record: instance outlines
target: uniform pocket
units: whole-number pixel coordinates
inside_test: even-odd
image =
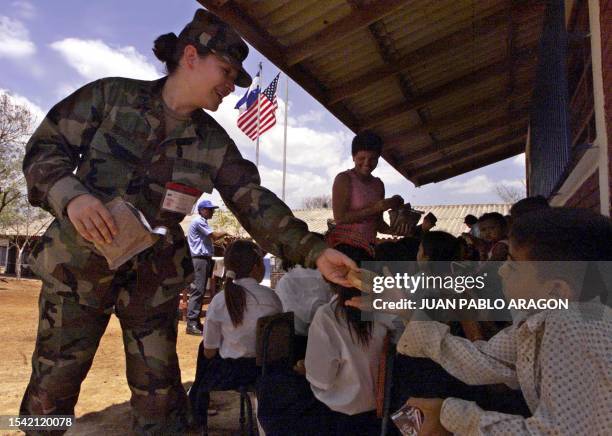
[[[181,158],[175,158],[173,166],[172,181],[178,183],[198,189],[200,191],[208,193],[212,193],[213,187],[213,183],[210,176],[210,172],[208,166],[205,164]]]
[[[135,168],[141,164],[142,150],[143,146],[134,142],[127,138],[110,132],[105,129],[98,129],[91,140],[89,150],[77,173],[80,178],[85,180],[88,186],[101,193],[111,196],[124,195]]]

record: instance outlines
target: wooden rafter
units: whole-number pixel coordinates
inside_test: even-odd
[[[505,10],[479,20],[475,23],[448,36],[435,41],[408,54],[400,61],[394,65],[387,65],[371,70],[356,78],[331,88],[329,92],[329,103],[334,104],[360,92],[372,85],[389,78],[415,65],[423,60],[453,52],[459,47],[472,43],[474,37],[490,34],[498,30],[499,26],[507,23],[509,11]],[[525,16],[534,17],[533,12],[519,12]],[[527,51],[533,54],[535,47],[529,47]]]
[[[430,153],[414,162],[403,161],[405,170],[418,175],[426,173],[431,169],[439,167],[441,162],[450,162],[467,158],[471,158],[475,154],[515,140],[525,134],[517,133],[520,127],[526,127],[526,120],[521,122],[514,123],[503,128],[494,129],[486,134],[473,137],[472,141],[465,141],[465,143],[453,148],[448,148],[437,153]],[[436,160],[431,160],[433,156]]]
[[[526,125],[528,110],[522,110],[508,114],[504,114],[470,130],[461,133],[453,137],[442,140],[436,143],[434,147],[427,147],[402,156],[406,168],[414,167],[420,161],[429,159],[433,156],[439,155],[442,156],[455,150],[459,147],[471,144],[475,144],[479,142],[478,138],[483,136],[489,138],[493,132],[500,131],[504,133],[518,125]]]
[[[433,174],[414,175],[409,177],[418,186],[434,182],[438,182],[494,163],[514,156],[524,151],[525,143],[524,138],[520,138],[516,141],[508,144],[505,144],[498,148],[491,149],[483,153],[479,160],[477,156],[471,156],[471,159],[466,159],[459,163],[455,162],[454,164],[446,163],[448,169],[437,172]]]
[[[286,49],[287,53],[286,58],[288,67],[297,64],[305,59],[318,53],[324,50],[332,44],[357,32],[390,14],[396,9],[404,6],[409,3],[414,2],[414,0],[376,0],[371,2],[365,7],[353,10],[350,14],[338,21],[328,26],[320,32],[293,46]]]
[[[391,106],[371,115],[367,118],[360,121],[359,124],[361,129],[365,129],[372,128],[381,124],[392,118],[405,115],[413,110],[426,106],[437,100],[448,96],[456,92],[460,92],[471,86],[476,86],[483,80],[476,80],[474,81],[466,79],[459,82],[453,81],[425,93],[408,102],[405,102]],[[505,89],[503,95],[509,97]],[[520,85],[525,86],[522,82]]]
[[[521,93],[515,96],[510,96],[504,91],[492,96],[471,101],[464,105],[456,109],[450,114],[430,120],[419,126],[392,136],[384,136],[385,149],[394,149],[431,133],[437,130],[451,126],[466,119],[472,120],[470,125],[473,129],[488,122],[498,109],[510,101],[522,101],[528,97],[526,86]]]

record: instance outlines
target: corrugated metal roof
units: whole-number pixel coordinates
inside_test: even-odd
[[[203,5],[238,29],[245,39],[301,86],[351,129],[356,132],[368,128],[380,134],[385,141],[383,157],[404,176],[418,185],[442,180],[520,153],[524,150],[529,106],[545,2],[541,0],[294,0],[197,0]],[[424,161],[413,162],[417,153]]]
[[[435,229],[447,232],[457,236],[469,229],[463,223],[464,217],[469,214],[479,217],[485,213],[494,212],[498,212],[504,215],[508,215],[510,210],[511,204],[464,204],[460,205],[435,205],[433,206],[413,205],[414,209],[433,213],[438,219]],[[294,210],[293,212],[296,217],[304,221],[308,226],[309,230],[324,234],[327,230],[327,221],[333,218],[333,212],[331,208],[310,209]],[[226,228],[219,226],[218,215],[215,215],[211,221],[211,226],[216,230],[225,230],[231,233],[237,233],[235,228]],[[190,222],[195,215],[186,216],[181,225],[184,231],[187,232]],[[379,234],[379,238],[383,239],[391,237],[389,235]],[[246,236],[247,234],[242,228],[240,236]],[[388,222],[388,215],[385,220]]]

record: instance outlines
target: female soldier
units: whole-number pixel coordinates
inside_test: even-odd
[[[235,86],[248,87],[252,80],[241,65],[249,49],[233,29],[205,10],[199,10],[178,37],[169,33],[155,40],[154,54],[167,65],[168,76],[152,82],[117,78],[105,78],[86,85],[54,107],[28,142],[24,166],[30,202],[51,212],[56,218],[32,254],[30,264],[42,280],[38,334],[32,362],[33,371],[20,408],[21,415],[44,414],[73,415],[81,384],[90,367],[112,311],[118,316],[122,327],[135,430],[142,434],[173,434],[186,429],[188,407],[181,381],[176,348],[178,290],[191,280],[192,266],[185,238],[179,224],[193,206],[167,202],[168,194],[190,194],[195,200],[199,194],[217,188],[227,206],[265,250],[320,269],[329,280],[347,284],[346,273],[357,266],[340,253],[326,247],[275,195],[261,186],[256,166],[243,158],[222,127],[200,108],[214,111]],[[118,196],[138,207],[152,226],[166,226],[169,232],[153,246],[112,271],[92,243],[104,244],[121,232],[104,204]]]

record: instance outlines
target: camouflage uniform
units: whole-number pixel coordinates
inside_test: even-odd
[[[202,110],[195,111],[190,119],[179,125],[166,137],[161,92],[165,79],[150,82],[118,78],[107,78],[88,84],[55,106],[29,141],[24,164],[30,202],[51,212],[56,218],[31,254],[30,264],[43,281],[40,299],[40,316],[37,341],[32,361],[33,372],[21,406],[20,414],[73,414],[82,380],[86,375],[112,311],[118,316],[122,327],[135,429],[144,434],[181,433],[186,427],[187,400],[181,383],[176,347],[178,291],[192,279],[192,265],[185,237],[179,225],[183,214],[160,210],[166,182],[172,181],[210,193],[214,187],[219,191],[226,205],[265,250],[311,266],[325,246],[273,193],[262,187],[256,167],[242,156],[223,128]],[[99,255],[93,245],[78,234],[66,215],[66,206],[73,197],[90,192],[104,203],[119,195],[140,209],[153,226],[163,225],[169,228],[168,236],[115,271],[109,270],[105,259]]]

